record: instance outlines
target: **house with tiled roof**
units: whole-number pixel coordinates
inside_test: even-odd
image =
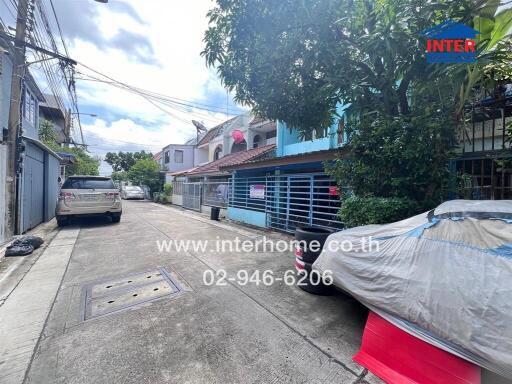
[[[228,154],[218,159],[198,167],[176,174],[179,176],[186,176],[191,182],[196,181],[200,181],[199,178],[212,177],[230,178],[231,174],[230,172],[222,169],[223,167],[227,167],[232,165],[255,161],[275,156],[275,143],[244,151],[235,152],[235,153]]]
[[[299,226],[309,226],[329,228],[341,228],[342,224],[337,217],[340,206],[340,199],[335,180],[324,171],[325,163],[332,162],[338,157],[343,156],[346,137],[344,130],[347,108],[340,105],[331,127],[314,129],[304,136],[299,134],[298,130],[281,121],[274,123],[258,117],[253,118],[249,126],[272,130],[264,127],[276,125],[276,134],[274,155],[233,161],[219,165],[219,173],[231,174],[227,217],[232,220],[256,226],[292,232]]]
[[[206,212],[213,206],[227,207],[227,200],[222,198],[223,194],[218,193],[219,189],[226,191],[231,176],[230,172],[221,171],[219,167],[246,161],[251,161],[275,155],[276,126],[275,122],[256,117],[250,111],[242,114],[231,118],[205,131],[203,123],[193,122],[202,129],[194,139],[189,140],[183,145],[193,147],[192,154],[192,161],[186,161],[187,165],[178,170],[169,168],[166,161],[172,162],[172,155],[170,151],[166,158],[166,151],[175,150],[177,145],[173,144],[163,148],[162,169],[166,172],[166,181],[174,183],[172,202],[188,208]]]

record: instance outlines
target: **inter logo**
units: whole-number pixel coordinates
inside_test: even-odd
[[[476,43],[475,38],[480,32],[452,20],[447,21],[426,30],[421,33],[421,35],[427,37],[426,48],[426,58],[428,63],[470,63],[476,61]]]

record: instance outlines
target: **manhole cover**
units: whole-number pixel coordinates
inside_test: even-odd
[[[82,320],[86,320],[118,312],[129,308],[133,308],[152,301],[166,297],[174,296],[185,290],[181,286],[171,275],[168,271],[163,268],[156,268],[151,270],[132,274],[91,284],[84,287],[84,291],[82,305]]]

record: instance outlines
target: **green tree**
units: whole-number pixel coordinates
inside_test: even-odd
[[[113,172],[111,176],[114,181],[127,181],[128,179],[128,173],[125,171],[120,171],[116,172]]]
[[[419,90],[417,83],[425,85],[441,80],[449,84],[439,96],[467,100],[466,89],[472,90],[478,76],[472,75],[475,65],[430,65],[425,62],[425,38],[419,37],[422,31],[448,19],[459,21],[478,28],[493,22],[490,34],[484,34],[479,46],[482,47],[480,68],[495,59],[498,53],[497,42],[503,39],[510,30],[511,9],[505,10],[494,16],[500,1],[493,0],[443,0],[432,2],[417,0],[370,1],[362,0],[289,0],[278,2],[271,0],[217,0],[216,6],[208,14],[210,25],[205,34],[205,47],[203,53],[209,66],[216,66],[224,85],[235,93],[236,101],[252,106],[258,114],[271,119],[279,119],[305,132],[331,124],[337,102],[356,104],[363,109],[379,109],[391,116],[408,115],[414,102],[413,90]],[[460,87],[464,82],[467,87],[461,92]]]
[[[421,210],[428,210],[443,200],[455,184],[454,178],[447,167],[454,141],[452,116],[445,110],[435,95],[428,97],[423,95],[421,103],[424,108],[414,108],[408,116],[390,116],[383,111],[376,111],[358,116],[357,120],[348,123],[346,129],[350,139],[349,158],[338,159],[332,164],[326,166],[327,171],[334,175],[339,185],[344,187],[348,186],[355,195],[361,197],[405,198],[418,202],[417,207]]]
[[[77,147],[72,148],[65,148],[64,151],[72,154],[75,156],[76,162],[72,164],[66,166],[66,176],[77,175],[99,175],[100,159],[90,156],[83,148]]]
[[[126,152],[120,151],[116,153],[114,152],[108,152],[105,156],[104,161],[111,165],[115,173],[116,172],[123,171],[128,172],[131,168],[138,160],[145,159],[152,159],[153,157],[152,153],[143,151],[135,152]]]
[[[52,148],[52,149],[58,146],[57,142],[58,136],[54,129],[54,124],[50,121],[45,119],[41,119],[39,126],[39,130],[38,132],[40,140],[48,146]]]
[[[261,116],[282,120],[306,137],[312,130],[330,125],[339,103],[349,105],[351,117],[347,128],[350,138],[347,158],[338,160],[329,170],[335,175],[341,186],[350,186],[357,195],[414,199],[422,210],[442,200],[452,183],[447,165],[456,132],[462,121],[462,108],[473,95],[476,85],[484,85],[484,69],[499,62],[502,73],[510,69],[510,62],[503,58],[509,46],[499,46],[510,30],[511,10],[497,12],[499,0],[441,0],[433,2],[417,0],[387,0],[377,1],[355,0],[288,0],[277,2],[270,0],[217,0],[216,5],[208,14],[210,25],[204,36],[206,65],[216,67],[224,85],[235,94],[236,101],[249,105]],[[482,31],[478,64],[427,64],[425,57],[425,37],[421,37],[421,32],[448,19],[459,21]],[[487,80],[495,78],[497,70],[489,70]]]
[[[59,152],[65,152],[71,154],[75,157],[75,162],[66,166],[66,176],[75,175],[99,175],[99,171],[100,159],[90,156],[82,147],[61,147],[57,142],[58,137],[54,129],[54,126],[52,122],[42,118],[39,128],[39,139],[47,146],[54,151]]]
[[[135,164],[132,166],[128,172],[128,179],[132,181],[135,185],[144,185],[149,187],[151,191],[156,191],[160,189],[160,167],[158,163],[154,160],[149,158],[142,158],[144,159],[137,160]]]

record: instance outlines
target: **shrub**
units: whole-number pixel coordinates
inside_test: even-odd
[[[420,208],[426,211],[436,206],[446,199],[453,190],[457,180],[448,165],[451,153],[454,132],[452,114],[444,110],[432,99],[426,98],[422,106],[407,116],[393,117],[381,111],[361,115],[355,113],[346,126],[346,131],[349,136],[349,144],[343,157],[326,166],[327,172],[333,175],[340,188],[347,187],[357,196],[367,196],[389,198],[399,197],[417,201]]]
[[[418,204],[413,200],[407,198],[389,197],[391,198],[373,197],[350,197],[343,201],[339,214],[341,219],[347,227],[352,227],[370,224],[380,224],[393,222],[401,220],[416,214],[418,210]]]
[[[173,185],[170,183],[166,183],[163,188],[163,192],[165,196],[170,196],[172,195]]]

